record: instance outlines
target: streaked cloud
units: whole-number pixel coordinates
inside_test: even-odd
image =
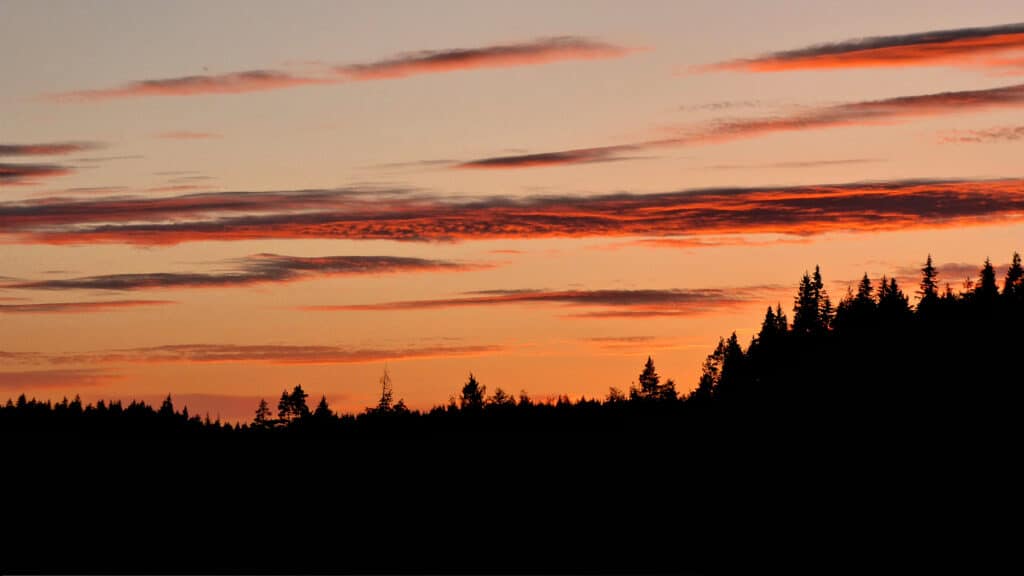
[[[848,166],[863,165],[884,162],[887,160],[880,158],[850,158],[848,159],[813,160],[797,161],[785,161],[755,164],[719,164],[704,166],[703,169],[710,170],[735,170],[758,169],[804,169],[843,166]]]
[[[334,69],[343,76],[355,80],[371,80],[401,78],[416,75],[475,69],[515,67],[545,64],[560,61],[618,58],[626,55],[632,50],[611,44],[579,37],[564,36],[536,40],[531,42],[495,45],[478,48],[422,51],[403,54],[394,58],[363,64],[340,66]]]
[[[620,154],[642,148],[634,145],[623,145],[561,151],[557,152],[488,157],[456,164],[455,168],[466,169],[498,169],[553,166],[558,165],[600,163],[611,162],[631,159]]]
[[[506,238],[603,237],[685,237],[738,234],[784,234],[804,236],[835,231],[873,231],[989,223],[1024,216],[1024,179],[946,181],[913,180],[801,186],[704,189],[648,194],[614,194],[587,196],[490,197],[470,200],[401,192],[374,194],[357,189],[211,193],[154,198],[37,199],[29,201],[0,203],[0,230],[9,242],[62,244],[119,243],[155,245],[197,241],[287,238],[378,239],[409,241],[449,241]]]
[[[939,137],[941,143],[982,143],[1005,142],[1012,142],[1024,140],[1024,126],[1005,126],[984,129],[968,130],[954,130],[942,133]]]
[[[1024,107],[1024,83],[989,89],[945,92],[848,103],[805,109],[790,114],[719,121],[704,125],[678,129],[678,136],[629,144],[528,154],[518,154],[477,159],[454,164],[453,168],[479,167],[511,169],[624,160],[623,153],[666,147],[699,146],[779,133],[852,126],[863,126],[897,122],[919,117],[958,114],[1004,108]]]
[[[179,272],[118,274],[47,280],[9,284],[5,288],[49,290],[107,290],[124,291],[150,289],[200,288],[241,286],[255,284],[289,282],[318,277],[439,271],[460,271],[479,267],[445,261],[408,257],[380,256],[345,256],[299,257],[263,253],[227,262],[233,270],[213,273]]]
[[[75,172],[71,167],[53,164],[0,163],[0,185],[23,185],[32,184],[42,179],[64,176]]]
[[[113,311],[121,309],[174,304],[174,301],[158,300],[114,300],[110,301],[59,302],[43,303],[17,304],[0,304],[0,314],[72,314]]]
[[[343,80],[336,77],[315,77],[296,75],[287,72],[270,70],[250,70],[248,71],[214,75],[197,75],[139,81],[113,88],[67,92],[48,96],[48,99],[61,102],[84,102],[156,96],[181,96],[233,94],[274,90],[300,86],[323,84],[335,84]]]
[[[736,288],[732,289],[657,289],[635,290],[572,290],[556,291],[534,290],[497,290],[451,298],[401,301],[365,304],[311,306],[302,309],[313,311],[363,311],[440,309],[473,306],[553,304],[577,309],[573,316],[592,317],[674,316],[696,314],[744,304],[755,301],[762,288]]]
[[[352,82],[403,78],[416,75],[443,73],[461,70],[488,69],[547,64],[560,61],[617,58],[627,55],[631,49],[581,37],[564,36],[519,43],[494,45],[475,48],[421,51],[402,54],[392,58],[370,62],[323,67],[320,72],[298,74],[283,70],[261,69],[222,74],[196,75],[138,81],[112,88],[66,92],[48,96],[50,100],[82,102],[155,96],[186,96],[247,93],[315,85],[328,85]]]
[[[29,393],[33,390],[46,389],[74,389],[98,386],[120,378],[120,376],[112,373],[91,369],[51,369],[47,370],[17,371],[0,371],[0,390],[17,391]]]
[[[116,364],[149,363],[180,363],[195,364],[252,363],[282,365],[321,365],[374,363],[386,361],[474,356],[500,352],[504,348],[495,345],[406,347],[402,348],[356,348],[316,345],[297,345],[181,344],[123,349],[57,356],[53,357],[52,361],[79,364],[111,363]]]
[[[188,131],[170,131],[156,134],[156,137],[161,139],[182,140],[193,140],[216,139],[223,138],[223,135],[210,132]]]
[[[793,70],[884,67],[931,66],[966,66],[999,67],[1003,59],[993,56],[1004,52],[1024,50],[1024,22],[995,26],[952,29],[902,35],[870,37],[816,45],[798,49],[770,53],[756,58],[735,60],[703,67],[699,70],[734,70],[752,72],[773,72]]]
[[[93,150],[102,147],[101,144],[93,142],[57,142],[55,143],[19,144],[0,144],[0,157],[7,156],[42,156],[65,155]]]

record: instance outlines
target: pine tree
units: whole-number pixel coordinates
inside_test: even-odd
[[[772,342],[777,338],[778,320],[771,306],[768,306],[761,328],[757,336],[757,341],[760,343],[765,343]]]
[[[670,380],[663,384],[661,384],[659,375],[657,374],[653,359],[649,356],[638,379],[640,385],[639,388],[633,387],[630,388],[630,398],[634,400],[673,400],[677,399],[677,393],[674,382]]]
[[[874,308],[875,303],[873,293],[874,289],[867,273],[865,273],[858,285],[857,293],[854,297],[855,306],[860,309]]]
[[[460,401],[460,406],[463,411],[478,411],[483,407],[486,389],[486,387],[480,385],[478,381],[472,373],[470,373],[467,383],[463,386]]]
[[[312,415],[315,418],[319,420],[328,420],[334,417],[334,413],[330,409],[324,394],[315,409]]]
[[[989,258],[987,257],[979,275],[979,280],[974,289],[976,297],[982,302],[990,303],[998,297],[999,293],[994,269]]]
[[[776,319],[777,323],[777,333],[782,334],[786,333],[789,329],[788,324],[788,320],[781,308],[781,303],[777,303],[775,314]]]
[[[261,398],[258,408],[257,408],[253,422],[253,427],[263,429],[270,428],[273,423],[271,419],[271,412],[267,401],[263,398]]]
[[[169,417],[175,415],[172,399],[169,393],[163,401],[158,411],[158,414],[163,417]]]
[[[1024,299],[1024,268],[1022,266],[1020,253],[1014,252],[1011,264],[1005,276],[1003,291],[1003,296],[1008,299],[1013,300],[1019,300]]]
[[[642,396],[651,397],[655,395],[660,383],[660,377],[657,373],[652,358],[649,356],[641,373],[638,380],[640,385],[640,392]]]
[[[816,331],[818,326],[819,308],[819,299],[820,291],[816,288],[809,274],[805,272],[801,280],[795,300],[794,311],[793,332],[806,334]]]
[[[707,401],[711,399],[715,389],[720,381],[722,365],[724,361],[725,351],[725,343],[724,339],[720,338],[716,347],[712,353],[707,356],[702,366],[702,373],[697,387],[689,396],[688,400]]]
[[[878,309],[884,321],[888,323],[909,319],[911,312],[908,298],[899,287],[895,276],[887,281],[884,275],[879,292],[879,296]]]
[[[922,277],[919,287],[918,294],[920,298],[918,306],[919,310],[923,307],[926,308],[937,302],[939,296],[938,291],[937,271],[933,264],[931,255],[929,253],[925,266],[921,269]]]
[[[384,372],[380,379],[381,391],[381,396],[375,411],[383,413],[391,411],[393,399],[393,392],[392,381],[386,366],[385,367]]]

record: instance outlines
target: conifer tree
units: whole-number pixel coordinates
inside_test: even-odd
[[[930,253],[927,258],[925,266],[921,269],[922,277],[919,287],[918,293],[920,300],[918,307],[920,311],[922,307],[926,308],[932,305],[937,301],[939,296],[938,291],[937,271],[933,264]]]
[[[1011,264],[1007,271],[1004,281],[1003,294],[1004,297],[1011,300],[1019,300],[1024,299],[1024,268],[1022,266],[1020,253],[1014,252]]]
[[[974,289],[976,297],[982,302],[990,303],[999,295],[994,268],[991,263],[990,259],[987,257],[979,275],[979,280]]]
[[[271,427],[273,423],[271,417],[271,411],[267,402],[264,398],[261,398],[259,405],[255,413],[253,424],[254,427],[264,429]]]

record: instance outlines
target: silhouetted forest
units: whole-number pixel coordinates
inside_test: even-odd
[[[301,385],[283,391],[275,406],[263,399],[250,423],[226,424],[176,410],[170,396],[157,408],[140,403],[10,400],[0,409],[8,524],[17,527],[2,567],[189,570],[193,568],[392,571],[555,570],[736,572],[758,567],[805,571],[872,566],[910,568],[958,562],[976,568],[994,560],[1010,538],[990,522],[1009,507],[1015,488],[1024,334],[1024,271],[1018,254],[1001,280],[987,259],[976,278],[954,290],[940,278],[929,256],[910,294],[894,278],[862,279],[837,300],[827,292],[819,267],[801,277],[792,307],[768,306],[759,331],[745,347],[734,333],[720,340],[707,357],[693,391],[684,395],[647,360],[632,387],[610,390],[605,398],[539,402],[495,388],[491,394],[471,373],[450,402],[425,411],[407,409],[384,372],[379,403],[358,414],[335,414],[323,397],[313,407]],[[988,556],[964,552],[980,536],[989,548]]]

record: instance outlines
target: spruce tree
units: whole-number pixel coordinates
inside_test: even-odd
[[[1003,296],[1011,300],[1019,300],[1024,299],[1024,268],[1022,266],[1020,253],[1014,252],[1011,264],[1005,276],[1003,291]]]
[[[931,255],[929,253],[925,266],[921,269],[922,277],[919,287],[918,294],[920,298],[919,309],[933,305],[938,299],[938,282],[937,278],[938,274],[936,268],[934,267]]]

